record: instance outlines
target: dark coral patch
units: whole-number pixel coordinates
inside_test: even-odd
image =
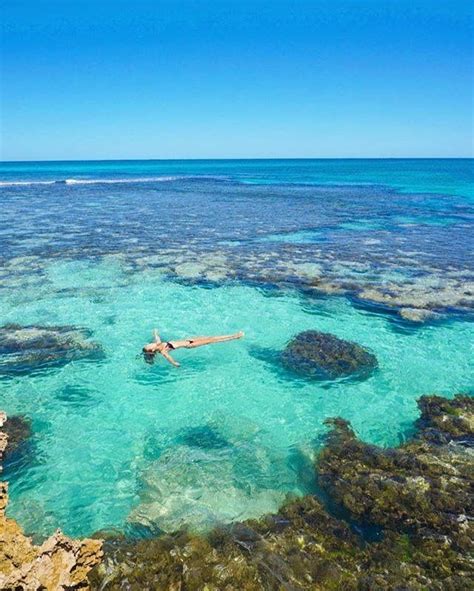
[[[295,372],[312,378],[327,379],[335,379],[350,376],[365,377],[369,376],[378,364],[374,355],[358,344],[340,339],[332,334],[310,330],[298,334],[287,346],[281,356],[281,361],[285,367]]]
[[[380,525],[393,535],[401,533],[407,536],[414,559],[438,577],[457,574],[473,575],[472,566],[468,559],[468,553],[474,542],[474,528],[471,517],[474,510],[474,461],[469,445],[474,433],[474,399],[458,395],[453,401],[433,396],[420,398],[421,416],[417,423],[418,431],[412,440],[397,448],[385,449],[366,444],[357,439],[347,422],[332,420],[333,430],[328,437],[328,444],[320,455],[318,463],[319,482],[333,499],[342,505],[354,519]]]

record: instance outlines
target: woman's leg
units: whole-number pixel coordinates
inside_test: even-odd
[[[231,335],[227,335],[206,337],[194,337],[186,341],[189,344],[183,345],[187,348],[194,348],[210,344],[238,339],[244,336],[244,332],[240,332]]]

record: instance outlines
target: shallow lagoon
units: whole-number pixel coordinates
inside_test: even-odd
[[[183,501],[190,487],[198,487],[213,500],[212,462],[192,473],[189,454],[182,454],[182,438],[186,430],[210,429],[214,435],[230,442],[225,461],[235,461],[233,472],[228,472],[228,496],[217,494],[208,514],[186,514],[178,502],[160,524],[168,529],[187,521],[198,526],[216,519],[238,519],[277,509],[287,492],[302,494],[314,485],[303,476],[304,457],[319,443],[325,417],[340,416],[349,419],[363,439],[384,445],[396,444],[407,436],[417,415],[416,400],[422,394],[435,392],[448,396],[472,388],[472,368],[466,347],[473,337],[473,324],[461,321],[411,328],[389,316],[354,307],[346,298],[311,298],[290,290],[267,290],[237,284],[211,288],[185,285],[170,281],[155,272],[128,276],[112,258],[98,263],[79,261],[52,264],[46,271],[52,295],[14,306],[11,298],[2,299],[3,322],[70,324],[88,327],[105,349],[105,360],[95,362],[84,360],[21,378],[4,378],[0,383],[3,405],[9,413],[23,413],[32,417],[35,434],[31,460],[21,471],[10,468],[11,496],[10,512],[31,531],[46,533],[59,526],[72,535],[85,535],[104,528],[132,529],[126,518],[138,503],[143,471],[164,453],[176,448],[176,472],[176,486],[169,485],[176,495],[187,470],[200,480],[182,487]],[[287,374],[274,356],[294,334],[313,327],[365,345],[377,355],[380,369],[366,381],[312,382]],[[165,337],[226,333],[242,329],[247,333],[244,340],[176,354],[182,368],[174,369],[163,360],[150,367],[137,354],[155,325]],[[250,446],[246,457],[238,443]],[[205,441],[201,447],[214,447]]]
[[[469,313],[450,313],[450,296],[472,280],[468,245],[473,211],[465,191],[469,168],[465,163],[445,164],[443,174],[436,174],[431,163],[420,177],[420,164],[405,166],[398,176],[393,165],[373,164],[357,174],[344,162],[337,174],[306,163],[279,168],[270,163],[263,173],[239,163],[207,165],[204,171],[162,164],[159,172],[169,180],[124,183],[10,185],[2,188],[4,208],[0,233],[3,260],[0,323],[79,326],[91,330],[91,339],[104,347],[104,359],[84,359],[21,376],[0,375],[1,406],[10,414],[22,412],[33,419],[34,438],[26,453],[5,467],[11,493],[9,511],[28,531],[43,535],[59,527],[72,535],[86,535],[107,527],[143,535],[141,520],[130,521],[142,500],[167,499],[154,528],[170,530],[185,524],[203,528],[216,521],[242,519],[278,509],[287,493],[300,495],[315,488],[308,465],[325,432],[324,419],[335,415],[349,419],[362,439],[383,445],[394,445],[408,437],[418,413],[415,400],[422,394],[437,393],[450,397],[459,392],[473,392],[473,323]],[[315,382],[289,375],[278,362],[278,354],[293,335],[308,328],[326,331],[368,347],[378,358],[380,369],[364,381]],[[390,310],[339,295],[329,297],[301,289],[301,278],[312,281],[328,276],[357,285],[411,286],[415,280],[435,298],[445,288],[448,295],[439,305],[445,315],[423,325],[408,324]],[[156,326],[164,338],[246,331],[245,340],[175,354],[182,365],[178,370],[161,361],[150,367],[138,353]],[[102,175],[110,181],[128,175],[153,176],[157,165],[85,165],[80,163],[3,171],[8,183]],[[169,179],[170,173],[211,174],[227,178]],[[328,186],[290,185],[304,173],[303,181],[328,182]],[[405,193],[377,184],[357,185],[389,181]],[[442,184],[445,191],[456,185],[451,195],[435,195]],[[427,194],[409,193],[420,188]]]

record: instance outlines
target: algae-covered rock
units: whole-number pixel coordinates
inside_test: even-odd
[[[419,431],[419,435],[422,439],[436,443],[443,444],[449,443],[450,441],[474,447],[474,398],[467,396],[462,396],[458,395],[452,401],[438,396],[424,396],[419,399],[418,403],[421,413],[420,417],[417,422],[417,427]]]
[[[383,526],[389,531],[406,533],[418,562],[439,577],[455,576],[473,576],[473,565],[467,556],[474,546],[474,529],[471,517],[474,509],[474,457],[472,453],[474,398],[459,396],[451,401],[437,397],[422,397],[418,403],[423,414],[417,423],[419,430],[414,439],[395,449],[385,449],[359,441],[346,421],[330,421],[334,428],[329,437],[327,446],[320,455],[318,463],[319,481],[334,501],[339,502],[355,519]]]
[[[371,591],[376,590],[443,591],[447,589],[471,591],[469,575],[466,571],[446,570],[439,556],[439,546],[413,539],[402,533],[387,531],[382,540],[368,544],[343,521],[330,515],[319,500],[311,495],[283,505],[278,513],[217,529],[205,535],[197,535],[183,532],[137,541],[120,538],[107,540],[104,545],[105,559],[90,574],[92,589],[106,591],[140,591],[147,589],[167,591],[171,589],[230,591],[290,590],[299,591]]]
[[[348,526],[331,517],[313,496],[283,506],[278,514],[270,515],[260,521],[249,521],[225,528],[216,529],[206,536],[181,533],[135,542],[110,542],[105,545],[106,558],[103,564],[92,573],[91,580],[94,589],[120,590],[125,583],[130,591],[147,589],[166,590],[170,589],[248,591],[291,589],[356,589],[359,564],[365,555]]]
[[[15,520],[6,517],[5,512],[8,500],[8,487],[6,482],[0,482],[0,589],[7,591],[68,591],[81,590],[86,591],[89,587],[87,576],[92,567],[98,563],[102,555],[102,541],[88,539],[80,540],[73,540],[63,535],[59,530],[40,546],[35,546],[30,538],[26,536]],[[4,413],[0,413],[0,461],[10,438],[4,432],[6,417]]]
[[[71,361],[82,359],[99,359],[104,355],[100,345],[89,340],[90,335],[87,331],[70,326],[38,326],[34,325],[24,326],[16,324],[8,324],[0,327],[0,374],[9,375],[20,375],[52,366],[60,366]]]
[[[314,378],[327,379],[333,379],[350,376],[367,377],[377,366],[377,360],[374,355],[358,344],[340,339],[332,334],[309,330],[298,334],[287,346],[281,356],[282,363],[289,369],[303,375]]]

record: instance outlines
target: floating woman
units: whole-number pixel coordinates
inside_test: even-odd
[[[243,331],[230,335],[203,337],[192,337],[187,339],[162,342],[157,330],[153,330],[154,342],[146,345],[142,349],[147,362],[152,363],[157,352],[160,354],[175,367],[179,367],[180,364],[173,359],[169,352],[177,349],[184,348],[190,349],[210,344],[239,339],[245,335]]]

